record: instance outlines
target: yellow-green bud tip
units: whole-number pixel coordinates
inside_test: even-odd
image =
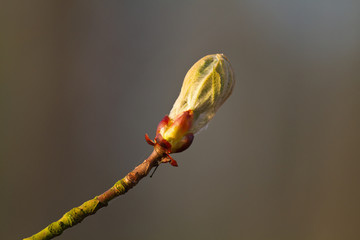
[[[191,109],[193,112],[193,121],[189,132],[194,134],[207,125],[209,121],[213,118],[216,112],[219,108],[231,94],[234,86],[234,75],[229,61],[224,54],[212,54],[204,57],[195,63],[191,68],[186,75],[179,95],[169,115],[169,119],[175,119],[180,114]]]
[[[207,124],[212,119],[219,108],[231,94],[234,86],[234,78],[232,69],[229,60],[222,54],[212,54],[204,57],[193,65],[186,75],[181,90],[180,94],[174,104],[169,116],[165,116],[159,123],[156,133],[155,141],[151,141],[147,135],[145,136],[146,140],[150,145],[154,145],[158,144],[166,150],[167,154],[171,153],[180,152],[188,148],[191,144],[196,133]],[[177,166],[176,161],[172,160],[170,163],[174,166]]]

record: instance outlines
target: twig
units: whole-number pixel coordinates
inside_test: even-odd
[[[181,91],[170,113],[163,118],[158,125],[155,139],[151,140],[148,135],[144,135],[147,143],[154,146],[154,150],[150,156],[141,164],[119,181],[111,188],[102,194],[84,203],[80,206],[72,209],[68,212],[60,219],[26,240],[39,240],[50,239],[59,235],[66,229],[79,223],[86,217],[90,215],[95,214],[97,210],[108,205],[109,201],[118,196],[125,193],[139,182],[142,178],[146,176],[153,167],[165,162],[169,162],[173,166],[177,166],[177,163],[169,154],[183,151],[191,145],[194,138],[194,134],[204,127],[214,116],[216,111],[225,101],[230,95],[234,86],[234,81],[232,69],[229,60],[222,54],[212,54],[204,57],[195,63],[188,72],[185,77]]]
[[[86,217],[94,214],[101,208],[107,206],[108,202],[118,196],[124,194],[133,187],[144,177],[149,173],[152,168],[158,165],[163,162],[168,162],[167,157],[164,152],[164,149],[158,145],[156,145],[153,152],[151,154],[144,162],[137,166],[134,170],[129,173],[123,178],[117,182],[107,191],[91,200],[85,202],[81,205],[72,209],[66,213],[57,221],[52,223],[45,228],[39,232],[28,238],[23,239],[26,240],[46,240],[51,239],[61,234],[65,230],[81,222]]]

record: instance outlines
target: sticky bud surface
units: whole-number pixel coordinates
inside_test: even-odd
[[[158,126],[155,142],[168,149],[168,153],[180,152],[188,148],[191,144],[196,133],[205,126],[212,119],[219,108],[231,94],[234,86],[234,78],[232,69],[229,60],[222,54],[212,54],[204,57],[194,64],[186,75],[180,93],[171,110],[169,116],[165,116]]]

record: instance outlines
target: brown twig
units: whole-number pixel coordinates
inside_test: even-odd
[[[193,140],[194,134],[204,127],[214,116],[216,111],[230,95],[234,86],[234,81],[232,69],[229,60],[222,54],[212,54],[204,57],[194,64],[188,72],[185,77],[181,92],[172,109],[169,115],[164,117],[159,123],[154,141],[145,135],[146,140],[150,145],[154,146],[154,150],[150,156],[141,164],[119,181],[111,188],[102,194],[84,203],[80,206],[72,209],[57,221],[52,223],[47,227],[38,233],[27,239],[37,240],[50,239],[61,234],[66,229],[79,223],[86,217],[90,215],[95,214],[97,210],[107,205],[109,201],[118,196],[125,193],[139,182],[142,178],[146,176],[153,167],[165,162],[170,162],[171,165],[177,166],[176,161],[171,158],[169,154],[183,151],[189,147]]]
[[[72,209],[66,213],[57,221],[52,223],[45,228],[39,232],[28,238],[23,239],[26,240],[44,240],[51,239],[61,234],[65,230],[81,222],[86,217],[94,214],[101,208],[107,206],[108,202],[120,195],[124,194],[138,183],[143,177],[147,176],[150,171],[153,167],[157,166],[161,163],[170,161],[165,153],[163,148],[159,145],[155,145],[154,150],[148,158],[144,162],[137,166],[134,170],[129,173],[123,178],[114,184],[114,186],[109,189],[102,194],[84,203],[80,206]]]

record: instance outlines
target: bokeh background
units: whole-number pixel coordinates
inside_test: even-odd
[[[77,226],[64,232],[58,239],[280,239],[304,240],[360,239],[360,5],[359,1],[255,0],[233,1],[7,1],[1,3],[0,126],[0,176],[1,198],[0,239],[20,239],[34,234],[72,208],[101,193],[145,159],[152,149],[144,140],[144,133],[154,136],[156,125],[171,108],[180,90],[183,78],[193,63],[209,53],[225,53],[231,61],[236,77],[236,85],[233,94],[220,110],[207,129],[197,136],[192,146],[186,152],[174,155],[180,166],[176,168],[163,164],[152,179],[143,179],[138,186]]]

